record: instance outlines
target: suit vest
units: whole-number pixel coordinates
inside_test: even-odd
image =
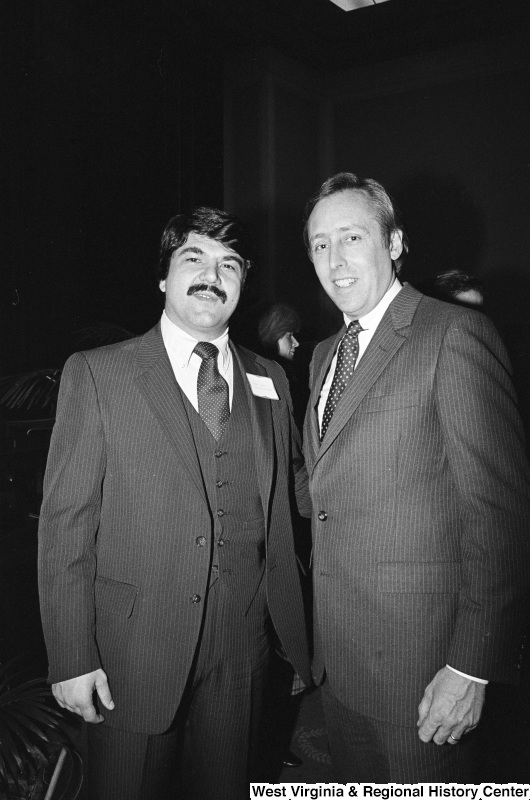
[[[241,371],[234,360],[233,368],[234,384],[231,414],[220,440],[216,441],[198,413],[181,391],[194,438],[212,518],[212,530],[204,533],[199,546],[212,546],[212,583],[219,580],[238,593],[239,600],[247,611],[259,585],[265,567],[265,523],[257,476],[254,447],[249,405]]]

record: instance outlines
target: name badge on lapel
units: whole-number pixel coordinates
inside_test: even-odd
[[[277,393],[272,379],[266,376],[262,376],[248,373],[246,373],[252,392],[256,396],[275,400],[279,400],[279,397]]]

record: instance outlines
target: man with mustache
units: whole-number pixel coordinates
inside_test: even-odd
[[[331,754],[340,782],[473,782],[473,729],[479,723],[487,682],[517,683],[522,641],[523,597],[528,585],[529,478],[522,433],[506,353],[492,324],[481,313],[428,298],[399,280],[398,273],[408,248],[406,235],[390,196],[378,182],[342,172],[326,181],[306,207],[305,242],[322,286],[344,316],[341,331],[316,347],[311,367],[311,391],[303,439],[313,504],[313,567],[315,610],[315,680],[323,685],[324,710]]]
[[[93,800],[160,800],[167,797],[185,725],[189,731],[191,781],[196,797],[202,800],[246,800],[269,649],[268,634],[270,619],[297,672],[310,683],[302,601],[292,538],[290,497],[297,493],[301,513],[309,514],[307,484],[285,375],[277,365],[231,343],[227,325],[237,305],[251,259],[246,233],[238,219],[217,209],[199,208],[171,219],[161,237],[159,287],[165,294],[165,308],[159,324],[145,335],[129,341],[72,356],[65,366],[49,457],[40,522],[40,594],[53,693],[61,706],[81,715],[87,724],[89,797]]]

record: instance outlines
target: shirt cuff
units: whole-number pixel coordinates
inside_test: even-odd
[[[484,679],[482,679],[469,675],[458,670],[454,668],[447,664],[446,663],[446,667],[457,674],[458,674],[466,678],[471,680],[485,685],[489,683],[489,681]]]

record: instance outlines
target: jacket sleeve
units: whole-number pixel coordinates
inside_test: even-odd
[[[106,467],[105,440],[95,383],[85,356],[79,353],[71,357],[64,367],[59,394],[56,423],[53,431],[47,465],[39,526],[39,588],[42,620],[49,661],[49,681],[54,683],[93,671],[101,666],[94,635],[95,625],[94,596],[95,544],[99,523],[102,485]]]
[[[459,607],[447,661],[453,668],[478,678],[511,682],[515,680],[528,579],[529,533],[529,476],[522,429],[510,376],[507,355],[494,327],[484,315],[466,313],[452,321],[446,330],[435,372],[435,399],[451,470],[461,498],[462,526],[461,554],[464,580],[459,599]]]
[[[295,479],[295,495],[297,508],[300,515],[306,518],[311,518],[312,512],[312,507],[309,490],[309,478],[302,452],[300,436],[297,426],[291,416],[291,424],[293,460],[293,464]]]
[[[286,449],[286,458],[291,465],[294,478],[294,498],[298,512],[303,517],[310,518],[312,509],[309,491],[309,479],[302,450],[300,433],[294,419],[292,403],[288,381],[284,371],[276,362],[269,362],[273,369],[273,380],[280,390],[281,397],[286,406],[286,412],[282,417],[282,435]]]

